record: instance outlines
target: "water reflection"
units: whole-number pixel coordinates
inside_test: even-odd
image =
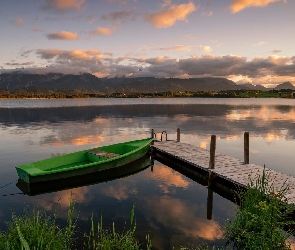
[[[69,107],[43,108],[18,108],[0,109],[0,159],[0,186],[16,179],[15,166],[57,155],[108,144],[148,137],[152,127],[158,135],[164,130],[168,132],[168,139],[176,139],[176,128],[181,128],[181,141],[208,149],[211,134],[217,134],[217,152],[243,159],[243,132],[250,131],[250,162],[262,165],[290,174],[295,174],[294,163],[295,105],[243,105],[235,101],[234,105],[214,104],[167,104],[156,105],[152,104]],[[234,217],[234,205],[217,193],[213,193],[213,201],[212,215],[208,216],[207,205],[208,189],[195,180],[156,161],[152,172],[150,167],[134,175],[106,182],[94,182],[87,186],[76,187],[68,185],[67,190],[58,191],[31,196],[16,195],[12,196],[1,196],[20,192],[14,184],[0,190],[0,230],[5,228],[4,220],[11,218],[11,208],[19,214],[26,205],[31,207],[37,204],[51,212],[58,211],[58,220],[66,220],[69,198],[72,194],[76,201],[76,210],[79,215],[79,228],[88,230],[90,216],[100,217],[101,212],[106,225],[111,225],[113,220],[119,227],[128,221],[131,207],[136,203],[136,215],[138,231],[138,237],[144,239],[147,232],[151,233],[155,249],[171,249],[187,242],[222,245],[223,228],[225,219]],[[207,220],[207,216],[213,219]]]

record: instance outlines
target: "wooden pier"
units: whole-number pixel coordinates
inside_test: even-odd
[[[168,138],[162,138],[162,135],[160,141],[155,140],[154,144],[151,147],[151,152],[155,159],[165,164],[173,166],[195,178],[203,185],[207,185],[211,189],[224,196],[224,190],[228,191],[230,190],[235,191],[239,189],[246,189],[250,180],[254,181],[263,174],[263,169],[268,177],[268,184],[274,187],[274,193],[279,192],[284,185],[288,187],[285,197],[288,204],[295,204],[295,177],[253,164],[249,164],[249,133],[245,132],[244,155],[244,161],[228,156],[217,153],[215,153],[216,143],[216,137],[212,136],[211,139],[210,150],[205,149],[189,144],[180,142],[180,132],[178,129],[177,134],[177,140],[173,141],[165,140]],[[230,194],[227,198],[233,198]]]

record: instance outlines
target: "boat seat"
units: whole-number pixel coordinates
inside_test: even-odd
[[[93,154],[98,156],[102,156],[108,158],[113,158],[119,156],[119,154],[111,153],[103,151],[97,150],[92,150],[94,151],[90,151],[87,153]]]

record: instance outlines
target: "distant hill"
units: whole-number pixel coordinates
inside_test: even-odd
[[[254,85],[250,83],[245,83],[247,84],[242,84],[238,85],[242,87],[241,88],[249,89],[253,90],[268,91],[269,89],[261,85]]]
[[[286,89],[290,89],[295,90],[295,86],[290,83],[292,82],[285,82],[283,83],[282,83],[278,85],[273,89],[277,90]]]
[[[10,91],[14,91],[18,89],[33,87],[40,87],[48,89],[78,89],[76,88],[91,89],[101,91],[107,90],[107,88],[101,79],[91,74],[83,74],[79,75],[67,74],[56,73],[42,74],[24,74],[18,73],[10,74],[2,73],[0,76],[0,89],[6,89]]]
[[[232,81],[225,78],[215,77],[193,78],[184,79],[176,78],[135,77],[133,78],[120,77],[112,78],[99,78],[89,73],[77,74],[78,75],[70,74],[53,73],[43,74],[26,74],[18,72],[20,73],[4,73],[0,74],[0,89],[10,91],[16,91],[24,89],[29,90],[50,90],[55,90],[59,89],[66,90],[73,90],[78,89],[89,90],[93,90],[106,93],[137,93],[179,91],[214,91],[231,90],[246,89],[267,91],[268,89],[260,85],[245,84],[239,85]],[[295,89],[295,87],[288,81],[277,86],[275,89]]]
[[[210,91],[231,90],[235,90],[240,89],[239,85],[232,81],[225,78],[192,78],[188,79],[170,78],[164,79],[159,79],[159,81],[150,82],[146,81],[138,80],[132,83],[121,85],[116,87],[109,90],[110,92],[133,93],[155,92],[176,91]]]

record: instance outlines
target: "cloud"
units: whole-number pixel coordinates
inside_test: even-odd
[[[61,10],[69,10],[67,9],[81,10],[83,3],[84,5],[85,0],[45,0],[45,3],[43,7],[42,8],[44,9],[60,11]]]
[[[43,59],[51,59],[60,54],[61,52],[61,50],[59,49],[37,49],[36,52],[36,54],[40,56]]]
[[[241,11],[246,8],[253,7],[264,7],[270,4],[271,3],[283,1],[286,2],[286,0],[234,0],[232,4],[231,3],[230,8],[232,12],[232,13],[236,13]]]
[[[163,3],[160,5],[163,7],[170,6],[172,2],[172,0],[163,0]]]
[[[104,27],[98,27],[98,28],[90,32],[90,36],[100,35],[107,36],[111,36],[113,34],[114,30],[110,28]]]
[[[202,50],[205,52],[211,52],[212,50],[210,46],[201,46]]]
[[[78,35],[77,33],[73,33],[65,31],[61,31],[61,32],[54,33],[50,33],[46,35],[49,40],[78,40]]]
[[[212,220],[208,220],[202,217],[199,217],[196,215],[204,213],[199,208],[191,204],[186,203],[174,198],[164,196],[160,198],[153,198],[145,199],[146,204],[145,208],[149,217],[149,221],[153,221],[156,220],[159,224],[163,224],[168,228],[174,226],[172,225],[177,225],[177,229],[182,233],[205,239],[210,240],[210,241],[220,239],[224,236],[220,226],[216,221]],[[188,210],[188,206],[190,209]]]
[[[66,62],[69,60],[83,60],[81,61],[90,60],[99,60],[103,58],[103,54],[98,50],[95,49],[91,50],[81,50],[79,49],[67,51],[68,50],[50,49],[39,49],[35,52],[43,59],[51,59],[55,58],[58,62]]]
[[[31,53],[35,51],[34,49],[29,49],[31,50],[21,50],[19,54],[20,54],[20,58],[21,57],[27,58]]]
[[[96,16],[90,15],[88,16],[87,17],[87,22],[90,24],[94,23],[98,18]]]
[[[230,77],[228,76],[233,75],[238,75],[247,76],[251,78],[262,77],[269,75],[282,75],[295,76],[295,68],[294,57],[275,57],[273,56],[265,58],[255,58],[248,62],[246,57],[237,56],[233,55],[221,56],[208,55],[208,56],[195,57],[187,59],[181,59],[178,66],[182,71],[189,75],[201,76],[201,75]]]
[[[193,46],[189,46],[179,45],[175,45],[177,46],[167,47],[157,48],[157,50],[170,51],[188,51],[192,49],[193,48],[195,47]]]
[[[33,26],[32,31],[37,32],[41,32],[44,30],[42,28],[38,27],[34,27]]]
[[[103,20],[115,22],[125,22],[129,20],[134,20],[135,16],[136,16],[135,11],[134,9],[130,9],[132,10],[128,10],[118,11],[107,14],[102,15],[101,18]]]
[[[203,12],[202,11],[201,16],[212,16],[213,14],[213,12]]]
[[[23,26],[24,24],[24,20],[21,18],[17,18],[11,21],[14,25],[19,26]]]
[[[272,53],[278,53],[282,52],[282,50],[278,50],[274,49],[276,50],[272,50]]]
[[[236,77],[249,79],[249,81],[257,83],[270,83],[273,81],[279,82],[283,79],[286,81],[295,81],[295,56],[290,57],[274,55],[266,57],[259,57],[249,60],[245,57],[237,55],[232,55],[218,56],[211,54],[178,59],[162,55],[157,57],[141,57],[141,58],[126,56],[114,57],[111,51],[103,52],[97,49],[89,50],[75,49],[77,50],[63,50],[56,48],[54,49],[40,49],[34,50],[38,57],[45,60],[48,67],[44,68],[31,68],[35,73],[42,72],[55,72],[66,73],[87,72],[102,77],[130,76],[131,75],[139,77],[213,77],[224,77],[232,79]],[[189,49],[189,47],[169,47],[165,48],[159,48],[164,50],[181,49]],[[32,53],[32,51],[23,51],[25,55]],[[200,45],[195,48],[203,48]],[[143,70],[138,70],[139,67]]]
[[[132,0],[108,0],[109,3],[114,4],[119,4],[124,5],[130,2]],[[136,2],[138,0],[133,0],[133,2]]]
[[[123,183],[119,183],[119,184],[115,186],[111,186],[107,187],[102,190],[105,195],[112,197],[118,200],[124,200],[128,199],[129,195],[132,194],[137,194],[138,192],[136,188],[135,187],[127,186]]]
[[[166,56],[159,56],[155,58],[147,58],[133,59],[136,60],[138,62],[151,64],[152,65],[158,65],[164,63],[164,62],[173,60],[174,62],[174,59],[172,59]]]
[[[158,170],[154,172],[147,172],[147,174],[149,177],[149,178],[157,180],[160,184],[161,182],[161,188],[163,188],[165,186],[181,187],[185,189],[189,187],[190,183],[179,173],[173,170],[162,165],[155,165],[155,168]]]
[[[191,13],[195,11],[197,9],[194,3],[193,4],[192,2],[187,4],[173,5],[168,9],[167,10],[148,15],[147,14],[146,20],[152,24],[155,28],[167,28],[173,26],[176,22],[177,21],[181,21],[186,20],[187,16]]]
[[[269,42],[262,41],[260,42],[259,42],[253,45],[254,46],[261,46],[267,44]]]
[[[35,64],[32,62],[27,62],[21,63],[13,62],[9,63],[10,62],[6,63],[5,64],[5,65],[12,66],[27,66]]]

